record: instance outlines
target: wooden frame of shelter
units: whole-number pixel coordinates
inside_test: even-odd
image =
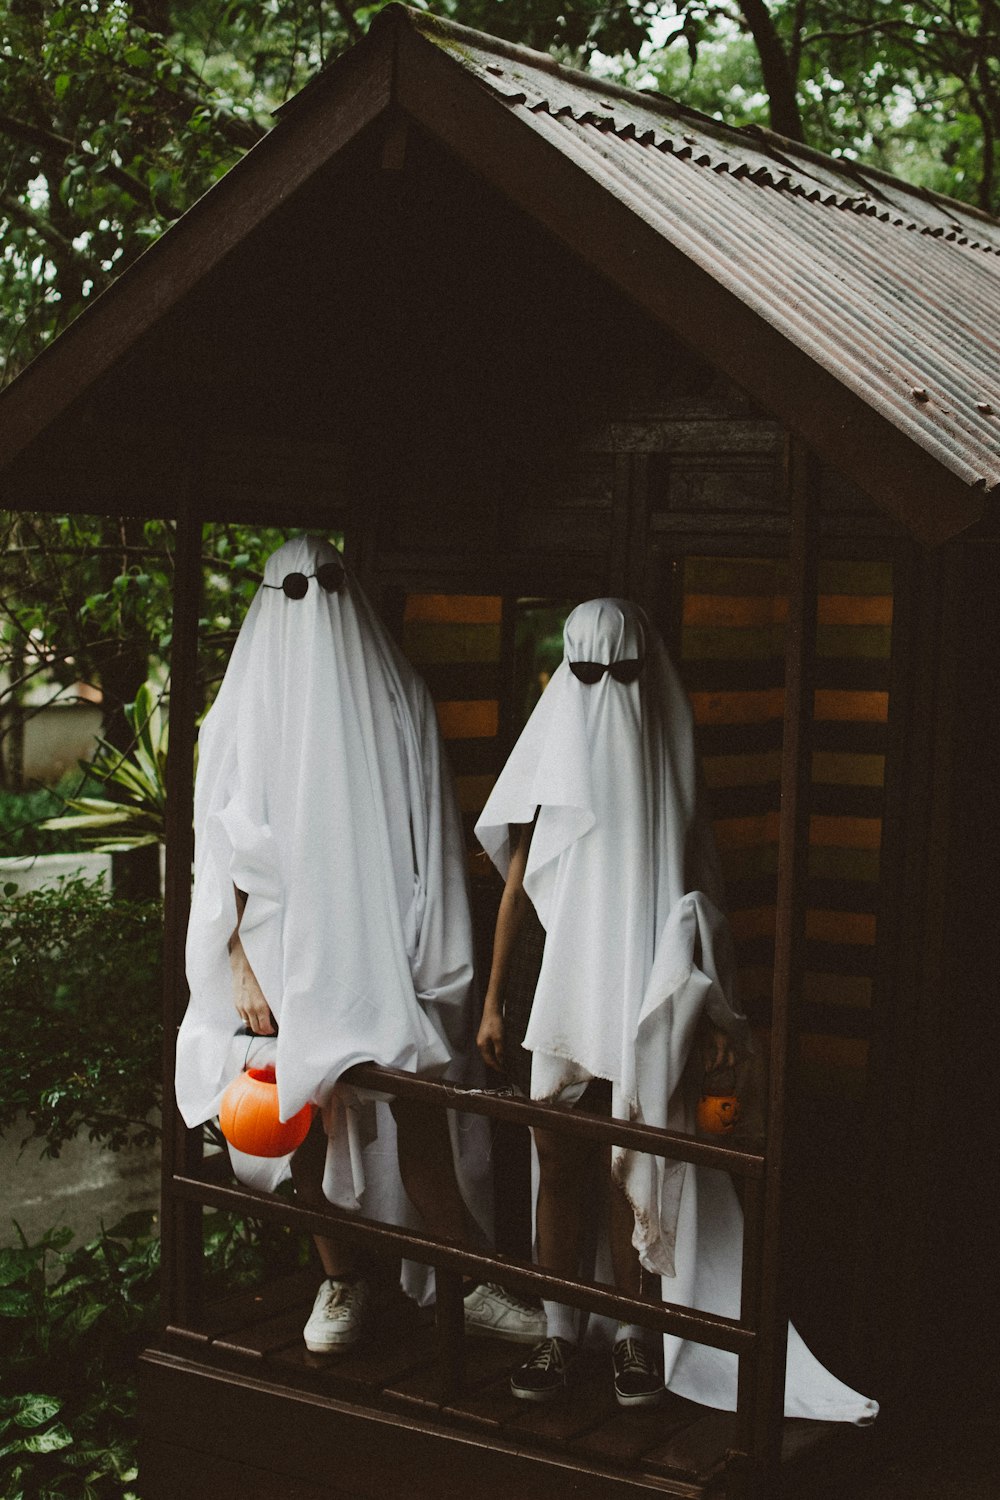
[[[933,1144],[944,1075],[926,1083],[923,1119],[907,1109],[955,951],[983,911],[967,903],[956,935],[955,869],[969,873],[967,789],[982,772],[981,734],[957,734],[956,693],[989,669],[999,394],[984,310],[1000,302],[1000,227],[985,215],[759,132],[734,131],[675,106],[573,74],[538,55],[393,6],[367,38],[287,106],[273,132],[3,393],[0,475],[12,505],[168,515],[177,519],[166,916],[166,1098],[171,1097],[174,1033],[184,1004],[183,943],[188,907],[201,525],[220,516],[344,529],[351,563],[405,641],[412,600],[498,600],[496,659],[429,660],[428,679],[457,725],[470,720],[461,705],[494,703],[493,735],[455,733],[469,800],[509,743],[514,714],[504,673],[513,653],[516,599],[626,593],[644,600],[686,662],[733,823],[766,822],[772,863],[748,881],[741,957],[759,955],[763,929],[771,1001],[757,1005],[770,1059],[765,1141],[721,1146],[573,1116],[561,1127],[597,1139],[626,1140],[741,1176],[746,1214],[743,1315],[736,1323],[643,1300],[641,1319],[741,1353],[738,1428],[714,1429],[714,1453],[682,1460],[683,1441],[617,1447],[542,1433],[537,1446],[462,1400],[461,1271],[623,1314],[629,1301],[590,1283],[557,1283],[517,1256],[488,1257],[340,1215],[342,1231],[426,1257],[438,1268],[442,1371],[404,1391],[277,1373],[255,1328],[276,1306],[213,1321],[199,1298],[200,1209],[210,1203],[316,1230],[325,1216],[232,1186],[177,1120],[166,1132],[163,1169],[164,1343],[144,1359],[146,1493],[205,1495],[253,1470],[258,1494],[278,1493],[278,1460],[254,1463],[242,1448],[241,1422],[290,1421],[314,1457],[282,1478],[312,1496],[333,1451],[354,1444],[342,1484],[382,1483],[403,1462],[425,1486],[449,1464],[454,1483],[572,1495],[773,1490],[781,1459],[781,1394],[787,1312],[786,1103],[798,1028],[879,1053],[883,1102],[867,1106],[865,1186],[908,1214],[939,1191],[938,1176],[904,1177]],[[817,659],[818,631],[885,627],[883,615],[838,616],[830,600],[868,596],[820,583],[820,569],[870,565],[892,568],[893,643],[828,682]],[[863,901],[850,878],[814,876],[811,841],[824,818],[878,826],[885,863]],[[872,1293],[856,1317],[870,1329],[891,1275],[903,1283],[886,1323],[898,1348],[910,1348],[928,1252],[867,1244]],[[763,655],[721,662],[696,647],[705,599],[728,599],[707,630],[765,622]],[[397,1091],[527,1125],[552,1111],[398,1076]],[[885,784],[831,783],[817,803],[816,754],[884,760]],[[820,948],[842,978],[881,990],[867,1016],[808,979]],[[711,583],[726,560],[771,570],[755,596],[743,580],[716,595],[686,576],[693,557]],[[733,752],[755,759],[747,780],[724,782]],[[984,984],[993,948],[982,942],[970,970]],[[824,693],[837,734],[816,738]],[[873,1160],[887,1131],[893,1152]]]

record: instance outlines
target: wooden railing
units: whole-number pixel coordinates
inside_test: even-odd
[[[509,1095],[420,1079],[407,1072],[359,1064],[343,1075],[344,1083],[428,1105],[531,1127],[536,1125],[600,1145],[613,1145],[728,1172],[741,1180],[745,1219],[740,1317],[729,1318],[668,1302],[652,1295],[628,1296],[593,1280],[561,1278],[532,1263],[334,1208],[310,1209],[278,1196],[232,1184],[228,1156],[223,1152],[171,1175],[169,1192],[182,1204],[214,1206],[318,1235],[335,1229],[338,1237],[434,1266],[436,1286],[436,1319],[443,1390],[450,1394],[464,1377],[463,1276],[499,1282],[522,1295],[543,1297],[731,1352],[755,1365],[759,1341],[757,1302],[765,1165],[761,1142],[734,1146],[548,1104],[525,1101]],[[739,1451],[730,1455],[730,1462],[744,1459],[754,1468],[762,1457],[754,1453],[754,1381],[742,1378],[738,1414]],[[184,1332],[185,1321],[173,1315],[167,1321],[174,1332]],[[185,1318],[197,1327],[197,1311],[189,1302]]]

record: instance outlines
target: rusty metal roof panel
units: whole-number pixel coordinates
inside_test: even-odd
[[[991,489],[1000,483],[1000,223],[976,210],[852,162],[830,158],[762,130],[730,128],[666,99],[624,89],[565,69],[541,54],[499,43],[495,51],[456,28],[417,22],[420,30],[453,56],[498,98],[720,283],[967,483]]]

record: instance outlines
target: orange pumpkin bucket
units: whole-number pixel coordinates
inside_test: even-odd
[[[732,1132],[740,1116],[741,1110],[740,1100],[736,1094],[719,1095],[703,1094],[699,1100],[697,1108],[697,1123],[699,1132],[711,1134],[724,1134]]]
[[[707,1072],[703,1082],[701,1095],[697,1107],[697,1127],[699,1132],[707,1134],[727,1134],[732,1132],[741,1115],[741,1105],[736,1090],[736,1073],[733,1067],[723,1065]]]
[[[278,1093],[274,1067],[249,1068],[236,1076],[225,1090],[220,1106],[219,1119],[222,1132],[231,1145],[247,1155],[262,1157],[279,1157],[294,1151],[305,1139],[311,1125],[313,1105],[307,1104],[287,1121],[280,1121],[278,1110]]]

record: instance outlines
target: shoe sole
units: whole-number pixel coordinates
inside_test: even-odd
[[[510,1387],[512,1396],[521,1400],[542,1404],[552,1401],[564,1394],[566,1387],[564,1383],[552,1390],[546,1391],[531,1390],[515,1387],[512,1383]]]
[[[466,1332],[473,1335],[492,1337],[508,1342],[535,1345],[545,1336],[544,1327],[531,1333],[520,1331],[503,1329],[490,1325],[481,1324],[468,1317],[465,1321]]]
[[[653,1407],[661,1404],[665,1393],[663,1389],[650,1393],[634,1394],[630,1395],[619,1393],[616,1388],[615,1393],[616,1402],[622,1408],[637,1407]]]
[[[315,1354],[335,1354],[344,1353],[355,1347],[360,1342],[362,1335],[358,1334],[335,1342],[326,1342],[320,1343],[304,1338],[305,1347],[308,1352]]]

